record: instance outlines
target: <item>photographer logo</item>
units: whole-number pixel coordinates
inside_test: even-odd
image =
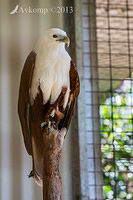
[[[19,5],[16,5],[14,9],[12,9],[14,10],[9,13],[12,15],[17,13],[18,14],[37,14],[35,13],[40,14],[46,15],[48,12],[48,8],[32,8],[29,6],[26,8],[21,7],[23,6],[19,7]]]
[[[16,6],[12,12],[10,12],[11,15],[17,13],[19,6],[17,4]]]

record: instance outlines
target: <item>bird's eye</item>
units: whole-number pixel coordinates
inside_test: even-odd
[[[55,33],[53,36],[53,38],[57,38],[58,37]]]

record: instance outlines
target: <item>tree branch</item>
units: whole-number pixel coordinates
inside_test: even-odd
[[[57,130],[52,130],[49,135],[45,133],[44,134],[43,136],[45,149],[43,171],[43,200],[61,200],[61,184],[62,186],[61,177],[59,171],[59,160],[61,156],[62,149],[65,135],[66,135],[67,130],[64,128],[59,131]]]

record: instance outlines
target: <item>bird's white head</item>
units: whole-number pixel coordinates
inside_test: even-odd
[[[38,47],[42,46],[42,44],[45,45],[47,45],[51,47],[52,45],[52,47],[57,46],[55,47],[61,46],[65,46],[65,42],[66,43],[68,47],[70,43],[70,41],[66,33],[66,32],[63,31],[63,30],[56,28],[50,28],[52,29],[48,29],[39,40],[35,49],[35,50],[39,48]]]
[[[65,34],[67,33],[62,30],[57,28],[50,28],[52,29],[48,29],[44,34],[45,38],[48,38],[46,39],[50,42],[49,43],[53,44],[58,45],[65,43],[67,43],[68,47],[70,43],[70,41],[67,35]]]

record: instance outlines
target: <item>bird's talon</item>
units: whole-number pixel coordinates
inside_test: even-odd
[[[50,133],[50,128],[48,128],[48,136]]]
[[[42,122],[41,124],[41,128],[43,131],[44,126],[48,123],[46,122]]]
[[[41,129],[47,133],[48,134],[49,134],[52,127],[57,130],[58,128],[58,126],[56,122],[54,121],[50,122],[52,121],[48,120],[46,121],[41,123]]]
[[[54,126],[56,130],[58,130],[58,126],[56,122],[54,121],[52,122],[53,128]]]

